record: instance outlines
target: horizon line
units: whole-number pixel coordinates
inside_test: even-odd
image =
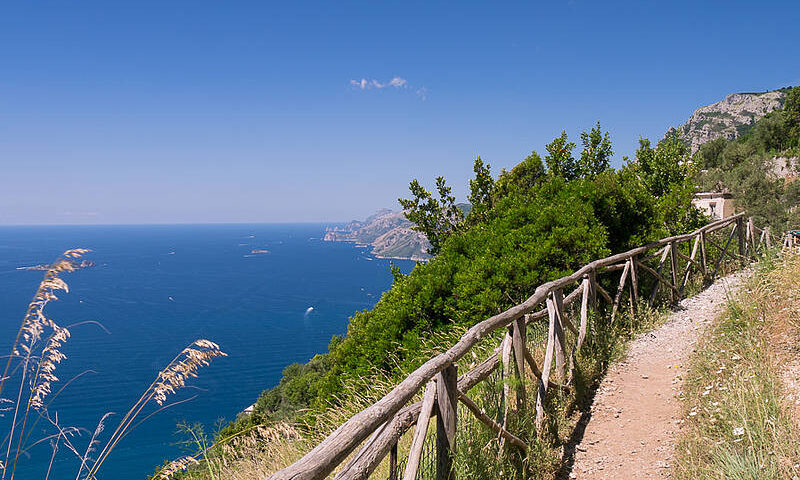
[[[138,223],[62,223],[0,224],[0,228],[21,227],[110,227],[133,226],[192,226],[233,225],[313,225],[336,224],[348,223],[355,220],[344,220],[340,221],[278,221],[274,222],[266,221],[248,221],[226,222],[160,222]]]

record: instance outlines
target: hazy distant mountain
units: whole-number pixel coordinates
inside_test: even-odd
[[[353,221],[342,227],[327,227],[324,241],[346,241],[353,242],[360,246],[371,246],[373,254],[381,258],[409,259],[418,261],[427,259],[431,257],[426,251],[431,247],[424,234],[411,229],[413,224],[405,218],[402,212],[383,209],[363,221]]]

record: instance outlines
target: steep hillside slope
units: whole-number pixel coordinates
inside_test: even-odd
[[[787,88],[763,93],[737,93],[728,95],[724,100],[716,103],[698,108],[686,123],[676,128],[672,127],[667,131],[667,136],[676,133],[690,146],[692,154],[703,144],[720,137],[731,139],[737,138],[748,130],[759,119],[771,112],[782,107],[785,101]]]

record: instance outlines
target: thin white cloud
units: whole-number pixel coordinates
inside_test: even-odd
[[[376,89],[383,89],[388,87],[399,88],[406,88],[408,84],[407,80],[399,76],[395,76],[390,80],[386,82],[381,82],[375,79],[362,78],[359,80],[351,80],[350,84],[355,87],[364,90],[375,88]]]
[[[364,91],[364,90],[377,89],[379,90],[388,88],[399,89],[407,89],[412,88],[415,94],[424,101],[426,100],[428,91],[424,86],[418,87],[412,87],[405,78],[395,76],[389,80],[384,82],[374,79],[363,78],[350,80],[350,84],[353,88]]]
[[[388,85],[397,88],[401,88],[407,86],[407,81],[404,79],[400,77],[394,77],[389,81]]]

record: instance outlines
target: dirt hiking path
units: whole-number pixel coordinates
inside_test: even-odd
[[[717,281],[703,292],[682,301],[679,307],[661,327],[639,336],[632,341],[625,360],[612,365],[597,392],[590,412],[578,427],[578,443],[574,445],[574,463],[568,477],[580,479],[653,479],[670,478],[673,451],[676,433],[680,425],[681,408],[677,395],[681,387],[688,359],[698,338],[706,326],[722,312],[729,294],[736,289],[747,274],[746,270]]]

